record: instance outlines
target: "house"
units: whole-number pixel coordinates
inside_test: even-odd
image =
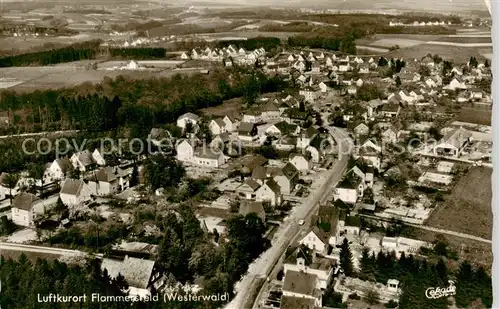
[[[315,136],[305,150],[311,157],[313,163],[320,163],[324,157],[328,154],[332,154],[336,151],[335,147],[336,143],[333,137],[328,133],[320,133]]]
[[[205,149],[199,148],[195,150],[195,154],[193,160],[194,165],[209,167],[214,168],[218,168],[224,164],[225,164],[225,158],[224,154],[220,151],[216,151],[211,149]]]
[[[69,207],[72,207],[80,205],[90,200],[91,198],[91,192],[90,188],[83,180],[79,179],[78,180],[72,179],[66,179],[63,184],[60,191],[60,197],[63,204]]]
[[[200,121],[200,117],[197,115],[189,112],[180,116],[177,120],[177,126],[183,130],[185,130],[188,123],[190,123],[193,127],[193,128],[197,126],[198,122]]]
[[[330,259],[318,257],[313,258],[313,260],[306,264],[304,257],[296,257],[296,263],[292,263],[286,262],[283,265],[284,268],[283,271],[285,274],[289,271],[303,272],[313,274],[318,277],[318,288],[323,291],[326,290],[332,279],[334,270],[334,262]]]
[[[311,157],[311,156],[304,155],[298,154],[294,154],[291,159],[290,162],[297,170],[303,173],[307,174],[312,168],[313,163]]]
[[[242,122],[251,123],[255,123],[253,124],[259,123],[262,121],[261,116],[261,112],[256,110],[248,110],[243,114],[243,118]]]
[[[274,136],[295,135],[299,133],[300,131],[300,127],[296,125],[287,123],[286,121],[282,121],[277,123],[276,123],[267,128],[265,132],[269,135]]]
[[[236,192],[240,197],[251,200],[256,198],[256,192],[260,187],[261,185],[255,180],[251,178],[247,178],[243,184],[236,188]]]
[[[442,88],[452,90],[463,89],[467,89],[467,86],[465,82],[460,77],[456,77],[452,79],[449,84]]]
[[[381,162],[380,161],[380,153],[382,152],[382,148],[372,141],[373,140],[368,139],[363,143],[359,149],[358,154],[358,156],[367,162],[369,162],[375,169],[379,170]]]
[[[263,205],[263,203],[258,201],[241,201],[239,208],[239,212],[238,210],[239,215],[245,216],[251,213],[253,213],[257,215],[262,221],[264,223],[266,222],[265,211]]]
[[[139,64],[135,61],[131,60],[133,61],[131,61],[127,64],[126,69],[131,70],[136,70],[140,68]]]
[[[399,93],[398,93],[402,101],[411,104],[416,99],[406,91],[404,90],[400,90]]]
[[[356,165],[345,174],[348,175],[352,173],[354,174],[361,179],[363,184],[365,188],[369,187],[370,189],[373,185],[374,175],[374,170],[372,166],[366,166],[368,167],[362,169]]]
[[[237,130],[238,125],[238,121],[234,118],[228,115],[224,115],[226,116],[223,119],[224,124],[225,122],[226,131],[229,132],[233,132]]]
[[[343,61],[339,63],[338,67],[338,71],[342,72],[346,72],[351,71],[352,67],[350,65],[348,61]]]
[[[311,126],[305,130],[304,130],[300,133],[298,138],[297,141],[297,148],[302,149],[303,149],[307,148],[318,133],[318,130]]]
[[[184,52],[183,52],[180,57],[182,60],[188,60],[189,58],[189,56]]]
[[[363,74],[367,74],[370,73],[370,65],[368,64],[361,64],[359,67],[359,73]]]
[[[277,170],[273,175],[273,179],[279,186],[282,194],[290,194],[294,189],[298,181],[299,177],[299,172],[295,166],[289,162],[282,168]]]
[[[89,180],[88,184],[92,194],[101,196],[104,195],[108,195],[123,191],[129,187],[129,176],[128,172],[118,167],[107,166],[95,172],[87,178]]]
[[[71,161],[68,158],[64,157],[65,158],[56,159],[50,164],[48,168],[45,172],[47,174],[51,181],[60,181],[64,179],[69,171],[73,168]]]
[[[302,238],[299,242],[300,245],[304,245],[315,252],[324,255],[328,255],[331,250],[332,245],[335,245],[335,239],[330,240],[330,236],[329,233],[324,231],[317,227],[313,227],[306,236]]]
[[[28,227],[33,227],[37,219],[46,212],[51,205],[50,205],[48,200],[42,200],[33,194],[24,192],[20,192],[12,201],[11,210],[12,221],[17,225]]]
[[[368,126],[363,123],[361,123],[353,129],[354,133],[359,136],[363,135],[367,135],[368,134],[370,130]]]
[[[342,208],[337,206],[341,203],[344,205],[342,205],[346,210],[348,206],[343,203],[341,200],[337,200],[333,205],[320,205],[318,211],[317,220],[317,224],[318,228],[328,236],[328,243],[333,246],[338,242],[339,230],[339,219],[341,214],[345,212]]]
[[[217,135],[222,134],[227,132],[226,125],[226,123],[220,118],[216,118],[218,119],[212,119],[209,124],[209,129],[212,135]]]
[[[439,85],[438,81],[433,77],[429,77],[425,79],[425,83],[427,87],[435,88],[436,87]]]
[[[398,135],[393,128],[389,127],[381,132],[382,141],[385,142],[393,144],[397,142]]]
[[[346,216],[342,229],[343,234],[354,235],[356,236],[360,235],[361,227],[361,220],[359,216]]]
[[[459,128],[449,132],[434,146],[433,151],[434,155],[440,155],[458,157],[469,144],[471,140],[472,134],[471,132],[463,128]]]
[[[257,135],[258,131],[256,126],[255,123],[242,122],[239,126],[238,131],[238,138],[243,141],[247,142],[251,142],[257,139]]]
[[[279,185],[272,179],[271,179],[267,181],[256,191],[256,198],[255,196],[256,201],[265,202],[270,202],[271,206],[279,206],[281,203],[281,189]]]
[[[307,86],[304,88],[299,90],[299,95],[300,95],[304,96],[304,100],[308,102],[314,102],[319,95],[321,91],[320,92],[319,86],[314,86],[316,87],[311,86]]]
[[[279,107],[274,104],[273,100],[269,100],[263,105],[262,105],[260,109],[261,113],[261,120],[264,121],[271,121],[278,120],[280,119],[280,115],[281,113]]]
[[[348,204],[355,204],[359,198],[363,196],[364,186],[363,180],[360,177],[354,176],[350,177],[346,177],[338,184],[334,190],[334,198],[335,200],[339,199]]]
[[[163,287],[165,282],[161,269],[154,261],[126,256],[124,259],[118,259],[104,258],[102,259],[101,268],[102,271],[106,270],[110,278],[115,279],[121,274],[127,282],[129,287],[128,294],[132,296],[138,296],[145,297],[151,295],[151,289],[157,291]]]
[[[284,274],[285,276],[282,291],[282,297],[293,297],[298,298],[309,299],[314,302],[314,307],[322,307],[322,292],[318,289],[319,281],[317,275],[309,273],[293,271],[291,270]],[[293,307],[299,309],[304,307]]]
[[[380,113],[381,115],[388,118],[394,118],[398,116],[401,108],[399,104],[392,104],[388,103],[390,104],[385,104],[381,106]]]
[[[92,158],[95,163],[100,166],[105,166],[106,164],[106,162],[104,158],[104,155],[96,148],[92,153]]]
[[[91,153],[87,150],[84,150],[73,154],[70,158],[70,160],[75,170],[79,170],[81,172],[85,172],[90,170],[96,167],[96,163],[93,158]]]
[[[185,162],[193,162],[194,158],[194,152],[196,144],[196,140],[188,140],[186,139],[179,143],[176,147],[176,157],[178,161]]]
[[[173,142],[171,134],[167,130],[160,128],[152,128],[148,137],[152,144],[158,147],[165,145],[165,142],[171,145],[172,141]]]

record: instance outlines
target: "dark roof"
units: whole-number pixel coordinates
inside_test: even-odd
[[[12,204],[12,208],[16,208],[25,210],[30,211],[35,203],[40,200],[38,197],[33,194],[24,192],[21,192],[13,199]]]
[[[164,129],[160,128],[152,128],[150,132],[150,138],[156,140],[164,138],[167,138],[171,137],[170,133]]]
[[[68,194],[69,195],[73,195],[77,196],[80,192],[84,185],[83,181],[79,179],[78,180],[72,179],[66,179],[61,189],[60,193]]]
[[[251,178],[247,178],[245,181],[245,185],[246,184],[250,187],[255,191],[256,190],[260,187],[260,184],[255,181],[255,180]]]
[[[288,134],[296,130],[297,126],[297,125],[290,124],[285,121],[282,121],[275,124],[273,125],[283,134]]]
[[[279,174],[282,175],[283,175],[289,179],[289,180],[292,179],[297,176],[299,172],[298,170],[294,165],[289,162],[280,170]]]
[[[281,299],[280,305],[280,309],[314,309],[315,307],[315,303],[314,299],[310,298],[298,297],[286,296],[282,296]]]
[[[346,177],[337,185],[337,188],[350,189],[357,189],[359,183],[359,179],[356,179],[356,177],[354,177],[355,179],[354,180],[350,178]]]
[[[238,128],[238,132],[240,133],[249,134],[254,130],[255,126],[255,124],[246,122],[241,122]]]
[[[66,158],[61,158],[56,160],[57,163],[61,169],[63,173],[65,173],[71,169],[72,167],[71,161],[68,158],[64,157]]]
[[[339,210],[338,208],[334,206],[327,205],[325,206],[320,206],[318,212],[318,223],[328,223],[330,226],[330,231],[324,231],[327,232],[331,232],[336,230],[337,228],[338,221],[339,217]]]
[[[385,112],[396,112],[398,111],[400,107],[399,104],[389,104],[391,103],[382,105],[381,110]]]
[[[278,194],[281,192],[281,188],[274,180],[270,179],[265,184],[274,192]]]
[[[252,178],[255,179],[266,179],[267,175],[267,168],[262,166],[258,166],[254,168],[252,172]]]
[[[260,110],[263,112],[265,112],[274,111],[279,112],[279,108],[274,104],[273,100],[269,100],[263,105],[262,105]]]
[[[316,286],[317,275],[308,273],[289,270],[286,272],[283,287],[283,291],[287,291],[299,294],[305,295],[314,296],[315,292]]]
[[[251,213],[255,213],[262,221],[265,221],[265,211],[263,207],[263,203],[262,202],[250,201],[242,201],[240,204],[239,210],[239,214],[245,216]]]
[[[318,135],[318,130],[313,127],[310,127],[308,128],[304,131],[301,133],[303,134],[308,138],[310,138],[316,135],[317,133]]]
[[[347,216],[344,221],[345,221],[344,227],[345,226],[351,226],[360,227],[361,225],[361,221],[360,217],[356,216]]]

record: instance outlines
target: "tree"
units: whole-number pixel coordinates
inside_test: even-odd
[[[401,77],[397,76],[395,82],[396,82],[396,86],[399,87],[400,87],[402,83],[400,78]]]
[[[370,251],[369,249],[365,247],[362,251],[362,256],[360,260],[360,273],[359,275],[362,280],[367,280],[372,281],[376,280],[374,275],[376,270],[375,267],[375,257],[372,255],[370,255]]]
[[[384,57],[380,57],[378,62],[378,66],[380,67],[384,67],[388,65],[388,62],[386,58]]]
[[[174,158],[170,156],[165,156],[161,154],[157,154],[148,158],[144,165],[144,178],[145,182],[153,191],[157,189],[162,188],[177,187],[181,180],[185,175],[185,170],[182,164]]]
[[[217,244],[219,242],[219,238],[220,236],[216,228],[213,229],[214,240]]]
[[[484,63],[484,67],[487,68],[491,67],[490,66],[490,64],[488,60],[488,59],[485,59]]]
[[[16,227],[12,220],[8,219],[6,216],[2,216],[1,218],[0,216],[0,236],[3,236],[8,235],[15,231]]]
[[[249,261],[260,254],[264,247],[263,236],[266,230],[264,225],[260,218],[254,213],[250,213],[244,217],[240,215],[228,220],[227,224],[228,230],[228,238],[238,251],[247,254],[248,258],[245,261]]]
[[[11,173],[4,175],[3,183],[9,190],[9,197],[11,205],[12,203],[12,198],[13,200],[12,191],[16,187],[20,177],[18,174]]]
[[[130,182],[130,187],[133,187],[139,184],[139,177],[138,168],[137,164],[134,164],[131,175]]]
[[[364,298],[365,300],[368,304],[373,305],[378,304],[380,300],[380,296],[378,292],[376,291],[377,290],[371,289],[367,291],[366,294]]]
[[[352,255],[347,238],[344,238],[340,250],[340,265],[343,271],[346,276],[352,276],[354,272],[353,266]]]

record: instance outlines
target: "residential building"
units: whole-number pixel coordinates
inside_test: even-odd
[[[472,134],[471,132],[463,128],[459,128],[449,132],[434,146],[433,151],[434,155],[441,155],[457,157],[461,154],[466,146],[468,146],[471,140]]]
[[[291,270],[285,273],[283,287],[283,297],[288,297],[307,298],[313,300],[316,307],[322,307],[322,292],[318,288],[319,285],[317,275],[309,273],[301,272],[297,272]]]
[[[322,255],[328,255],[332,249],[332,245],[335,245],[335,241],[336,241],[335,237],[331,238],[330,234],[321,229],[317,227],[313,227],[306,236],[302,238],[299,242],[300,245],[304,245],[315,252]]]
[[[188,139],[184,140],[176,146],[176,156],[178,161],[185,162],[189,162],[187,163],[193,162],[194,158],[195,145],[196,141],[192,140],[186,140]]]
[[[71,161],[68,158],[64,157],[65,158],[56,159],[51,163],[45,172],[51,180],[52,182],[59,181],[63,180],[66,176],[69,171],[73,168]]]
[[[288,271],[303,272],[309,274],[313,274],[317,276],[318,280],[318,288],[323,291],[327,289],[332,279],[334,270],[334,262],[330,259],[318,257],[313,257],[313,261],[310,261],[307,266],[303,257],[296,258],[296,263],[289,263],[285,262],[283,265],[285,275]]]
[[[243,216],[245,216],[251,213],[252,213],[256,214],[264,224],[266,221],[265,211],[263,206],[263,202],[259,201],[241,201],[240,204],[238,213]]]
[[[90,190],[92,194],[101,196],[104,195],[108,195],[117,193],[129,188],[129,173],[126,171],[118,167],[107,166],[98,170],[88,177],[88,183]]]
[[[354,133],[359,136],[363,135],[367,135],[368,134],[370,130],[368,126],[363,123],[361,123],[353,129]]]
[[[33,194],[24,192],[19,192],[12,201],[11,210],[12,221],[17,225],[28,227],[33,227],[37,219],[46,212],[51,205],[49,204],[48,200],[42,200]]]
[[[106,165],[106,161],[103,154],[96,148],[92,153],[92,158],[95,163],[100,166],[104,166]]]
[[[199,149],[195,151],[195,154],[192,162],[198,166],[202,166],[214,168],[218,168],[224,164],[225,164],[225,158],[224,154],[220,151],[214,151],[211,149]]]
[[[79,179],[78,180],[72,179],[66,179],[63,184],[60,191],[59,195],[63,204],[69,207],[72,207],[80,205],[90,200],[91,198],[91,192],[90,188],[83,180]]]
[[[121,274],[129,285],[128,293],[132,296],[139,296],[143,297],[151,295],[152,288],[156,291],[160,290],[165,285],[165,279],[159,266],[154,261],[125,256],[124,260],[105,258],[102,259],[101,268],[102,271],[106,270],[110,278],[116,279]]]
[[[255,196],[256,201],[264,202],[268,202],[273,206],[279,206],[281,203],[281,189],[279,185],[272,179],[270,179],[265,182],[260,188],[256,190],[256,198]]]
[[[297,140],[297,148],[302,149],[303,149],[307,148],[318,133],[318,130],[311,126],[300,133]]]
[[[209,124],[209,129],[212,135],[217,135],[222,134],[227,132],[226,125],[226,123],[220,118],[216,118],[218,119],[212,119]]]
[[[257,128],[254,123],[245,122],[241,122],[239,126],[238,131],[238,138],[243,141],[247,142],[251,142],[257,139]]]
[[[296,169],[302,173],[303,173],[307,174],[312,168],[313,164],[311,156],[309,155],[294,154],[291,159],[290,162]]]
[[[97,166],[97,165],[93,158],[91,153],[87,150],[85,150],[73,154],[70,159],[74,169],[79,171],[83,173],[88,171],[91,170]]]
[[[299,172],[292,163],[287,163],[283,168],[279,169],[275,172],[273,176],[273,180],[278,184],[281,189],[281,194],[291,194],[295,187],[299,179]]]
[[[197,115],[189,112],[180,116],[177,120],[177,126],[183,130],[185,130],[188,123],[190,123],[193,127],[193,129],[197,126],[200,120],[200,117]]]
[[[272,125],[265,130],[266,134],[274,136],[295,135],[297,135],[300,131],[300,127],[294,124],[289,124],[289,123],[285,121],[281,121]]]
[[[227,132],[233,132],[237,130],[238,126],[238,121],[234,118],[228,115],[225,115],[223,119]]]
[[[255,180],[251,178],[247,178],[244,183],[237,187],[236,191],[238,195],[239,196],[246,199],[252,200],[256,198],[256,193],[258,189],[259,189],[261,185]]]
[[[339,199],[348,204],[355,204],[359,198],[363,197],[364,185],[363,180],[359,177],[346,177],[338,184],[334,190],[334,200]]]

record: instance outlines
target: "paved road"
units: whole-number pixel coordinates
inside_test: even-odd
[[[15,251],[30,252],[59,255],[71,256],[82,255],[87,255],[87,253],[81,251],[49,247],[41,246],[30,245],[10,243],[6,242],[0,242],[0,251],[3,250]]]
[[[335,162],[331,169],[325,172],[315,180],[311,187],[314,191],[299,205],[295,206],[286,223],[282,225],[276,233],[272,241],[272,246],[266,251],[250,265],[247,273],[236,286],[236,297],[224,308],[229,309],[244,309],[245,305],[248,301],[254,302],[254,300],[249,300],[250,294],[255,290],[257,281],[256,279],[268,277],[281,256],[301,229],[298,223],[299,220],[308,221],[315,212],[320,202],[325,202],[330,196],[334,187],[341,179],[347,166],[348,160],[348,155],[341,155],[338,161]],[[352,143],[345,132],[335,128],[330,128],[330,132],[341,146],[341,152],[345,153]]]

